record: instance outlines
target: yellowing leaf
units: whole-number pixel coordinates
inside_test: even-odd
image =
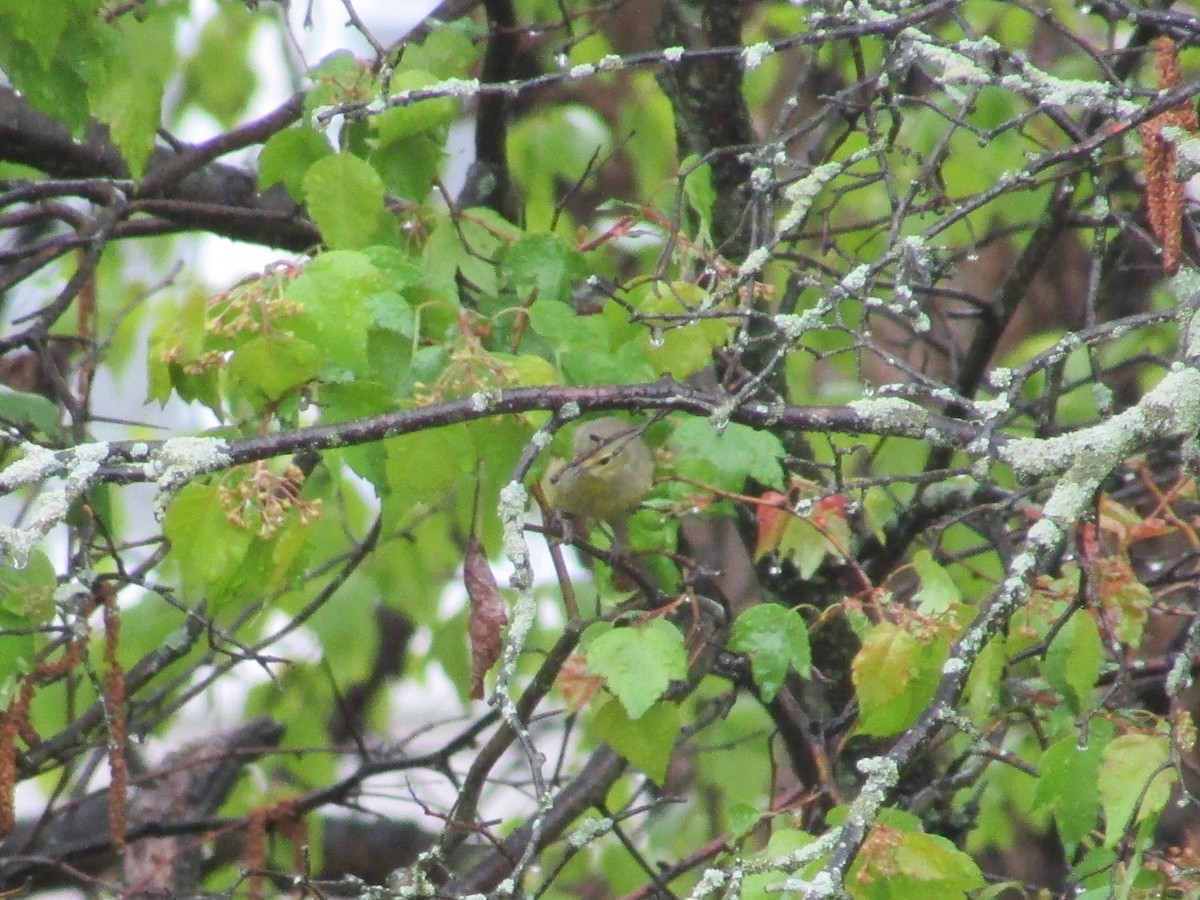
[[[965,898],[968,892],[983,886],[985,882],[979,867],[970,856],[956,848],[952,842],[940,836],[877,825],[868,838],[859,860],[851,874],[852,883],[863,883],[854,876],[860,872],[862,881],[882,881],[888,888],[887,897],[916,897]]]
[[[852,664],[852,678],[859,698],[860,714],[857,733],[885,736],[897,733],[912,724],[934,695],[946,649],[945,643],[939,639],[920,641],[897,626],[884,622],[876,626],[866,637]]]
[[[1098,781],[1106,823],[1105,845],[1114,846],[1125,837],[1130,825],[1158,815],[1166,807],[1176,775],[1174,769],[1162,769],[1169,761],[1170,752],[1169,739],[1162,735],[1128,734],[1113,739],[1104,750]]]

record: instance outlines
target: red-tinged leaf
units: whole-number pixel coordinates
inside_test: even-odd
[[[939,638],[917,638],[892,623],[883,622],[873,628],[865,638],[852,664],[852,677],[860,703],[860,715],[857,733],[884,736],[899,733],[912,724],[934,695],[947,650],[946,642]]]
[[[502,649],[502,635],[507,622],[507,608],[481,542],[472,534],[467,541],[464,565],[464,581],[470,602],[468,628],[471,650],[471,679],[470,698],[482,699],[484,695],[483,682],[484,676],[500,657]]]
[[[760,560],[767,554],[777,549],[786,529],[790,515],[787,509],[787,496],[777,491],[768,491],[761,496],[762,502],[755,508],[758,527],[754,559]]]
[[[604,682],[602,678],[588,674],[587,658],[581,653],[577,652],[570,655],[559,671],[556,682],[559,689],[567,701],[569,710],[576,713],[588,704]]]
[[[815,524],[826,525],[833,517],[845,521],[848,516],[847,510],[848,500],[846,496],[841,494],[834,494],[822,498],[816,503],[812,517]]]
[[[1100,547],[1098,531],[1094,523],[1084,523],[1081,528],[1080,537],[1080,542],[1082,554],[1085,560],[1089,562],[1094,562],[1101,558],[1102,554]]]

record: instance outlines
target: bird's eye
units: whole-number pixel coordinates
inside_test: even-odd
[[[596,466],[602,466],[611,463],[614,457],[614,454],[607,454],[596,458]]]

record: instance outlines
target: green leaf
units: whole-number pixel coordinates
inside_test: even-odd
[[[281,333],[269,333],[251,339],[237,349],[230,362],[228,371],[231,381],[247,392],[256,403],[276,400],[293,389],[313,379],[319,370],[325,354],[309,342]]]
[[[779,488],[783,486],[783,475],[780,461],[785,454],[781,441],[774,435],[737,424],[729,424],[720,435],[706,419],[690,418],[680,424],[671,437],[670,444],[678,461],[676,467],[678,474],[727,490],[738,492],[744,490],[746,478],[752,478],[766,486]]]
[[[602,158],[611,151],[614,143],[608,123],[596,111],[581,104],[571,104],[546,108],[539,115],[519,117],[511,126],[509,136],[509,158],[521,160],[520,179],[526,200],[526,218],[532,222],[550,221],[563,181],[573,185],[584,175],[597,158]]]
[[[1002,679],[1008,674],[1008,670],[1004,639],[1002,635],[988,642],[978,655],[971,669],[964,692],[966,700],[965,707],[974,722],[980,725],[986,722],[988,717],[1000,698],[1000,687]]]
[[[772,700],[782,685],[789,668],[794,668],[802,677],[810,675],[811,653],[807,628],[798,610],[771,603],[764,603],[746,610],[735,621],[729,646],[734,651],[747,653],[750,657],[753,676],[766,701]]]
[[[303,177],[316,161],[331,155],[333,151],[324,135],[306,126],[296,126],[276,133],[267,140],[259,157],[258,166],[258,183],[260,190],[265,190],[277,183],[282,182],[289,195],[299,203],[304,200]]]
[[[578,345],[585,345],[590,338],[594,340],[594,332],[589,334],[588,323],[572,307],[563,302],[539,299],[529,310],[529,321],[533,329],[548,342],[552,349],[559,353],[570,349]]]
[[[582,255],[556,235],[549,233],[525,234],[510,247],[504,261],[503,271],[508,282],[523,300],[535,293],[539,301],[553,301],[564,304],[568,301],[573,284],[587,276],[587,263]]]
[[[315,111],[322,107],[336,105],[340,103],[373,99],[378,93],[378,85],[368,65],[356,57],[351,51],[342,49],[329,54],[307,72],[313,86],[305,96],[304,107],[307,121],[311,121]]]
[[[913,556],[913,566],[921,582],[921,588],[913,598],[918,611],[927,616],[939,616],[953,609],[961,601],[961,594],[948,572],[936,561],[928,550],[920,549]]]
[[[440,79],[458,77],[472,66],[479,56],[478,26],[468,19],[455,22],[443,22],[419,43],[406,43],[403,62],[412,65],[415,69],[428,72]]]
[[[397,138],[374,150],[370,155],[370,163],[379,174],[388,190],[400,196],[418,202],[425,200],[445,160],[446,153],[443,141],[426,134],[416,134],[405,137]]]
[[[461,475],[474,470],[476,455],[470,432],[464,423],[445,427],[427,429],[387,440],[385,444],[387,451],[386,473],[390,490],[401,504],[431,503],[441,500]]]
[[[31,428],[46,437],[58,435],[61,431],[59,411],[55,405],[41,395],[14,390],[6,385],[0,384],[0,421],[12,424],[22,429]]]
[[[437,298],[457,306],[461,279],[469,283],[481,298],[495,297],[498,292],[497,267],[492,260],[501,256],[504,244],[516,240],[523,232],[491,209],[475,209],[469,217],[438,219],[421,252],[424,283]]]
[[[219,594],[249,552],[253,536],[247,528],[233,524],[227,516],[216,486],[195,482],[185,486],[171,503],[166,513],[163,529],[172,546],[170,556],[178,566],[185,591],[194,598]]]
[[[1172,769],[1159,770],[1170,762],[1170,742],[1166,736],[1143,734],[1126,734],[1113,739],[1104,749],[1098,782],[1106,823],[1105,845],[1113,847],[1126,836],[1129,826],[1157,816],[1166,807],[1177,773]]]
[[[453,123],[458,113],[458,102],[451,97],[440,97],[392,107],[372,117],[371,123],[382,145],[425,132],[443,130]],[[411,69],[394,74],[391,84],[392,93],[422,88],[437,83],[440,79],[432,74],[418,69]]]
[[[712,364],[712,350],[724,344],[732,328],[729,320],[718,318],[703,318],[692,315],[705,297],[703,289],[693,283],[679,282],[666,285],[654,280],[629,299],[641,315],[646,317],[649,328],[641,337],[641,344],[657,375],[669,375],[677,379],[683,379]],[[660,320],[655,318],[656,313],[664,317]]]
[[[194,104],[212,116],[225,128],[231,128],[246,108],[258,86],[256,70],[248,60],[252,41],[256,33],[257,19],[242,4],[222,4],[202,28],[196,51],[184,64],[184,102]]]
[[[604,678],[607,685],[621,702],[632,719],[640,719],[662,695],[672,680],[687,677],[687,660],[681,633],[665,620],[656,618],[639,626],[615,629],[597,637],[587,648],[588,669],[591,674]]]
[[[103,76],[91,79],[88,94],[94,115],[109,127],[110,136],[121,151],[134,178],[140,178],[155,144],[157,132],[161,125],[161,108],[165,84],[174,73],[176,64],[175,43],[175,18],[168,15],[152,14],[142,19],[127,19],[120,30],[121,50],[107,59]]]
[[[866,637],[852,664],[852,677],[859,699],[861,713],[856,733],[886,736],[900,732],[912,724],[934,695],[947,649],[944,640],[920,640],[895,625],[884,621],[874,627]]]
[[[745,878],[743,888],[740,895],[743,900],[779,900],[788,896],[770,888],[794,873],[790,870],[774,870],[750,875]],[[816,839],[811,835],[797,829],[777,827],[771,835],[763,854],[764,859],[780,858],[794,853],[811,844]]]
[[[353,251],[332,251],[320,255],[307,266],[304,272],[288,286],[286,298],[303,306],[304,314],[287,320],[288,326],[297,337],[324,351],[325,359],[339,371],[347,371],[360,375],[369,374],[371,362],[363,351],[367,343],[367,332],[373,317],[366,299],[386,289],[385,278],[365,254]]]
[[[796,567],[801,578],[807,579],[813,575],[830,555],[839,560],[843,557],[840,547],[830,539],[834,535],[825,533],[830,530],[828,524],[825,532],[816,526],[811,517],[799,517],[788,514],[783,534],[776,549],[780,558],[788,560]],[[841,518],[838,530],[848,531],[845,520]]]
[[[373,244],[384,213],[384,185],[377,171],[364,160],[347,153],[338,153],[318,160],[310,166],[302,180],[302,190],[310,213],[325,241],[333,249],[358,249]]]
[[[620,755],[658,784],[663,783],[676,739],[681,727],[679,708],[673,703],[657,702],[636,719],[630,716],[621,702],[613,698],[603,705],[592,720],[597,738],[606,742]]]
[[[1100,798],[1098,780],[1103,751],[1109,736],[1099,731],[1111,732],[1111,726],[1098,729],[1103,720],[1096,719],[1091,722],[1088,742],[1081,747],[1077,736],[1069,735],[1048,747],[1038,763],[1039,776],[1034,791],[1033,801],[1035,809],[1048,808],[1053,811],[1059,836],[1068,850],[1068,856],[1097,825],[1100,811]]]
[[[697,165],[699,157],[693,154],[685,158],[680,165],[681,172],[689,170],[684,179],[683,186],[689,205],[699,220],[698,236],[702,243],[712,246],[711,230],[716,193],[713,187],[711,165],[707,163]]]
[[[67,22],[52,14],[44,29],[35,22],[43,13],[44,4],[23,3],[18,0],[0,11],[0,70],[34,107],[66,124],[76,136],[81,134],[89,115],[89,86],[105,82],[107,61],[123,52],[117,34],[95,15],[95,4],[78,4]],[[65,4],[54,4],[61,12],[69,11],[73,0],[65,0]],[[10,31],[6,24],[15,18],[18,24]]]
[[[59,42],[68,25],[84,26],[94,11],[94,6],[86,0],[64,0],[60,2],[45,4],[34,4],[10,0],[0,4],[0,32],[8,32],[11,36],[26,42],[42,67],[48,69],[55,57]]]
[[[1091,695],[1099,677],[1105,656],[1104,647],[1094,618],[1087,610],[1080,610],[1073,614],[1055,636],[1046,654],[1042,672],[1050,685],[1060,693],[1073,713],[1079,714],[1089,707]]]
[[[173,390],[185,400],[201,399],[211,407],[220,408],[220,399],[216,392],[215,374],[209,369],[209,375],[185,375],[183,366],[199,359],[205,352],[207,345],[207,297],[196,289],[188,293],[181,304],[162,304],[156,312],[157,319],[151,330],[148,358],[148,398],[165,405]]]
[[[739,838],[746,835],[758,825],[763,820],[763,814],[756,806],[742,802],[733,802],[728,806],[727,814],[729,821],[729,832],[732,837]]]
[[[0,611],[5,612],[6,625],[13,626],[12,617],[22,624],[16,627],[27,628],[45,623],[52,617],[54,610],[53,596],[57,585],[55,570],[44,552],[34,549],[23,566],[14,566],[9,559],[0,565]]]

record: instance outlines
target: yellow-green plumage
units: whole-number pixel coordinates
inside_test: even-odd
[[[593,519],[611,521],[629,513],[639,505],[652,486],[654,473],[654,460],[650,449],[635,426],[615,417],[605,417],[578,425],[574,435],[573,456],[571,462],[557,461],[551,466],[544,481],[544,489],[551,504],[564,512]]]

